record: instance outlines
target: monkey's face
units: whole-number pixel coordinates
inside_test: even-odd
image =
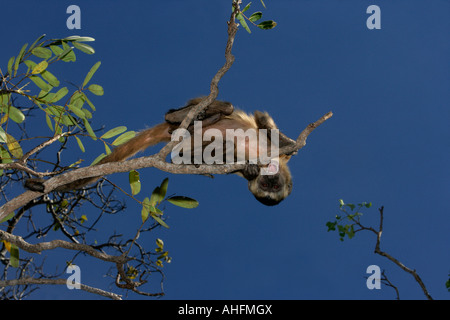
[[[259,201],[265,205],[270,206],[276,205],[286,198],[292,192],[292,178],[286,161],[280,161],[278,168],[274,169],[271,164],[265,168],[261,168],[260,174],[254,179],[249,181],[248,185],[250,190],[258,201]]]

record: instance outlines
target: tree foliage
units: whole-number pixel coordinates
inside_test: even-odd
[[[24,44],[16,55],[10,58],[5,69],[0,69],[0,161],[1,197],[6,203],[9,199],[11,187],[20,185],[29,177],[51,177],[79,167],[83,160],[67,163],[61,161],[68,145],[77,145],[81,153],[85,152],[86,140],[103,144],[104,152],[96,156],[91,166],[99,161],[115,147],[134,137],[135,131],[128,131],[126,126],[115,127],[101,134],[91,126],[96,109],[91,96],[103,96],[104,88],[95,81],[95,75],[101,65],[101,61],[95,62],[85,75],[83,81],[78,85],[59,80],[73,77],[73,75],[57,75],[55,64],[62,63],[76,63],[78,53],[93,55],[96,50],[89,44],[95,40],[90,37],[73,36],[61,39],[46,39],[44,34],[30,45]],[[112,234],[103,242],[99,242],[96,227],[107,215],[121,213],[125,208],[124,203],[115,199],[113,190],[122,189],[103,179],[94,186],[68,193],[56,192],[43,195],[2,219],[0,261],[4,269],[0,278],[0,294],[2,298],[19,299],[25,297],[42,284],[61,284],[62,273],[46,274],[44,259],[37,259],[34,253],[46,250],[46,244],[74,251],[73,257],[66,264],[73,265],[81,252],[96,258],[96,252],[100,252],[116,264],[117,272],[111,275],[118,287],[146,295],[162,295],[163,291],[156,293],[141,291],[140,287],[147,283],[146,278],[151,274],[162,273],[163,262],[169,263],[171,259],[162,239],[156,239],[157,247],[149,251],[140,243],[139,236],[161,226],[168,228],[163,209],[167,203],[187,208],[194,208],[199,204],[191,198],[172,195],[167,198],[168,178],[148,197],[141,201],[136,198],[142,188],[138,171],[132,170],[129,174],[131,194],[125,193],[142,205],[141,225],[136,215],[136,233],[122,236]],[[36,247],[22,240],[31,237],[55,239]],[[112,298],[119,298],[117,294],[83,285],[84,289]],[[80,212],[79,207],[85,208],[90,205],[94,208],[97,216]],[[42,211],[35,211],[42,207],[49,215],[42,216]],[[34,135],[33,127],[39,127]]]

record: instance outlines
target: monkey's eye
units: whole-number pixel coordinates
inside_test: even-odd
[[[278,190],[279,189],[279,185],[278,184],[274,184],[273,187],[274,190]]]
[[[260,185],[264,188],[267,188],[268,186],[268,184],[267,183],[263,183]]]

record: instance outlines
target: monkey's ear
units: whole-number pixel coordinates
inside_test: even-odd
[[[277,129],[277,127],[272,117],[266,112],[255,111],[254,114],[255,120],[257,125],[259,129]]]

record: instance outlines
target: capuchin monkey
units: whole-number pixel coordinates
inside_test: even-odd
[[[245,169],[235,173],[248,180],[248,187],[257,200],[265,205],[272,206],[278,204],[290,194],[292,189],[292,177],[287,164],[291,155],[281,155],[267,164],[251,164],[249,159],[251,151],[259,153],[266,143],[268,149],[271,144],[271,129],[278,129],[273,120],[267,113],[256,111],[252,116],[240,110],[235,110],[231,103],[216,100],[196,116],[195,121],[201,121],[202,134],[209,129],[214,129],[225,137],[228,129],[242,129],[244,133],[249,129],[254,129],[260,140],[259,129],[267,129],[266,140],[255,150],[249,150],[253,148],[246,139],[244,150],[245,155],[239,154],[239,150],[235,143],[232,143],[234,150],[226,150],[228,145],[226,140],[223,141],[223,148],[224,156],[232,152],[235,160],[244,156],[246,161]],[[143,131],[127,142],[118,146],[108,155],[103,158],[98,164],[122,161],[151,146],[163,142],[171,141],[172,134],[179,126],[190,110],[205,98],[196,98],[189,101],[186,106],[179,109],[171,109],[166,113],[164,122]],[[92,177],[78,180],[59,187],[54,190],[64,192],[82,188],[98,180],[101,177]],[[24,185],[29,189],[44,192],[43,179],[28,179]],[[296,143],[277,130],[279,139],[277,147],[281,148],[287,145]],[[194,137],[188,135],[188,142],[195,154],[193,141]],[[202,140],[201,147],[203,151],[209,143]],[[191,123],[187,130],[192,133],[195,126]]]

